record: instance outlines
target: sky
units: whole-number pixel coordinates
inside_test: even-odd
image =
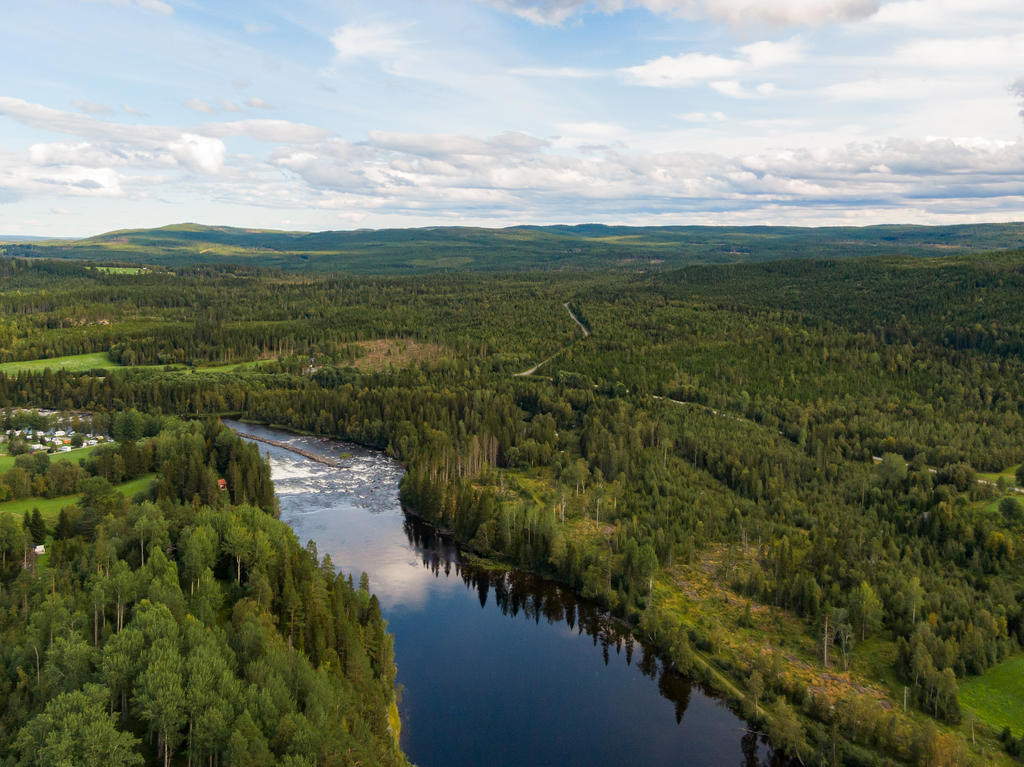
[[[280,229],[311,230],[447,225],[507,226],[524,223],[859,225],[886,223],[934,224],[1024,220],[1024,4],[1019,0],[295,0],[34,0],[4,5],[0,35],[0,235],[74,236],[184,222]]]

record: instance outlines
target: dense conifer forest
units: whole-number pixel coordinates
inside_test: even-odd
[[[130,411],[113,419],[120,442],[77,466],[80,500],[62,511],[51,527],[36,515],[23,525],[10,514],[0,514],[0,611],[0,661],[3,665],[0,753],[10,765],[301,765],[402,764],[393,718],[394,697],[391,640],[366,582],[356,585],[337,574],[328,556],[320,560],[314,546],[302,548],[289,528],[278,519],[267,465],[256,449],[213,420],[187,422]],[[129,499],[114,491],[112,482],[155,471],[148,489]],[[19,466],[0,476],[6,487],[28,469]],[[42,453],[24,456],[41,470],[50,457]],[[52,466],[31,476],[49,482]],[[217,480],[227,477],[228,490],[221,490]]]
[[[232,678],[231,732],[260,732],[267,755],[360,752],[369,761],[398,760],[383,717],[393,695],[389,647],[374,600],[296,544],[273,516],[264,467],[204,418],[230,415],[381,448],[404,462],[403,503],[477,553],[565,582],[627,620],[680,668],[713,686],[782,749],[810,764],[1008,764],[1022,753],[1022,727],[985,718],[963,704],[960,686],[1021,653],[1024,640],[1024,471],[1024,252],[998,252],[942,258],[878,258],[693,266],[678,270],[427,274],[414,277],[299,274],[234,266],[107,271],[80,262],[13,259],[0,261],[0,407],[142,414],[144,432],[116,449],[142,452],[140,471],[160,475],[149,499],[107,510],[83,505],[54,544],[46,579],[8,558],[4,587],[4,658],[11,687],[4,721],[11,748],[66,710],[115,709],[108,734],[134,755],[230,753],[233,741],[192,737],[192,715],[181,702],[174,720],[158,719],[146,691],[150,675],[175,673],[186,688],[201,657]],[[135,676],[107,675],[104,663],[132,627]],[[100,585],[118,566],[133,575],[132,605],[121,625],[117,592]],[[46,669],[69,656],[88,658],[86,674]],[[335,708],[310,710],[313,689],[331,689]],[[333,716],[350,723],[343,733],[320,726]],[[207,559],[190,559],[191,541],[202,539]],[[164,420],[168,415],[200,419],[188,426]],[[264,545],[236,551],[236,537]],[[98,458],[80,471],[102,476]],[[230,499],[214,489],[228,475]]]

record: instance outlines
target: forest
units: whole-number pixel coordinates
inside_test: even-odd
[[[72,573],[101,573],[94,548],[109,539],[132,571],[167,567],[204,524],[219,552],[210,568],[224,598],[242,602],[222,625],[240,681],[265,668],[244,652],[248,611],[269,610],[278,641],[316,673],[341,645],[361,647],[358,665],[335,679],[339,700],[362,706],[345,743],[385,761],[398,758],[381,717],[392,691],[385,635],[366,589],[338,580],[312,553],[281,543],[267,566],[233,553],[226,534],[235,518],[272,542],[282,537],[259,461],[226,458],[215,436],[197,437],[214,416],[227,415],[377,447],[403,462],[402,503],[477,554],[561,581],[625,619],[677,668],[711,685],[779,748],[811,764],[1008,764],[1021,757],[1024,721],[975,709],[960,690],[1024,652],[1024,470],[1024,311],[1024,251],[999,251],[966,255],[789,260],[628,272],[613,270],[390,275],[310,274],[232,265],[106,271],[84,262],[14,258],[0,261],[0,407],[139,414],[143,432],[78,468],[86,484],[121,466],[159,475],[150,499],[111,515],[82,506],[64,525],[69,572],[61,593],[80,605],[79,645],[92,639],[91,587]],[[5,630],[23,638],[7,666],[22,670],[24,693],[10,701],[20,727],[47,711],[28,618],[23,595],[5,584]],[[127,731],[180,750],[188,715],[164,732],[130,704]],[[151,556],[128,521],[153,506],[167,528]],[[78,683],[76,705],[95,707],[97,683],[111,701],[119,689],[93,661],[93,676]],[[202,575],[183,558],[177,571],[181,608],[188,614]],[[299,753],[263,719],[250,709],[249,721],[274,755]],[[195,463],[168,458],[158,442],[195,439]],[[97,621],[118,637],[117,605],[109,597]],[[82,355],[90,366],[62,370],[39,363]],[[179,620],[178,644],[187,669],[190,635]],[[188,426],[164,427],[168,417],[194,418]],[[313,606],[304,588],[332,595]],[[7,567],[13,581],[26,575],[20,561]],[[41,491],[51,469],[38,463]],[[214,488],[228,476],[230,499]],[[36,583],[41,605],[51,583]]]
[[[516,226],[499,229],[441,226],[407,229],[297,232],[200,225],[189,223],[151,229],[119,230],[79,240],[0,241],[0,252],[8,256],[82,259],[173,268],[201,263],[259,266],[306,272],[342,270],[350,273],[377,274],[435,273],[439,271],[582,270],[600,268],[624,271],[676,268],[689,264],[715,264],[786,259],[845,258],[879,255],[933,256],[1024,247],[1024,227],[1015,223],[948,226],[792,227],[766,226],[680,226],[638,227],[586,224],[570,226]]]
[[[314,546],[301,547],[288,526],[278,520],[269,469],[257,450],[214,419],[185,422],[164,415],[112,410],[111,432],[119,441],[75,465],[65,460],[47,465],[47,453],[18,456],[18,464],[0,477],[6,487],[13,471],[28,474],[43,493],[53,481],[75,483],[82,496],[51,525],[35,515],[0,514],[0,621],[3,707],[0,713],[0,753],[9,765],[298,765],[405,764],[397,746],[391,640],[367,582],[355,583],[338,575],[329,557],[319,558]],[[131,499],[113,491],[113,482],[153,471],[157,478]]]

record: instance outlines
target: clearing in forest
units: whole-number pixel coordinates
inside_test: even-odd
[[[119,364],[113,362],[106,352],[92,353],[26,361],[10,362],[0,364],[0,372],[10,376],[23,372],[40,372],[48,368],[53,370],[64,369],[71,371],[85,371],[121,367]]]
[[[81,498],[80,494],[51,498],[31,497],[0,503],[0,514],[13,514],[20,517],[26,512],[38,508],[43,519],[51,526],[56,523],[60,512],[64,507],[76,505]],[[140,492],[146,492],[157,476],[154,472],[129,481],[113,486],[120,494],[130,499]]]
[[[980,676],[965,680],[960,686],[959,695],[959,702],[964,709],[973,713],[981,720],[999,730],[1009,726],[1015,737],[1024,737],[1024,656],[1019,656],[992,667]]]
[[[442,346],[432,343],[424,343],[410,339],[377,339],[355,343],[363,353],[351,364],[363,370],[377,371],[391,367],[400,368],[419,363],[435,361],[445,358],[450,358],[450,353]]]

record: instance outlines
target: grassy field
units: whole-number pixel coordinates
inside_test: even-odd
[[[1008,483],[1006,484],[1013,486],[1017,485],[1015,473],[1019,467],[1019,465],[1009,467],[1002,472],[997,473],[993,472],[979,472],[976,476],[980,479],[984,479],[993,482],[997,482],[1001,477]]]
[[[150,269],[143,267],[106,266],[97,266],[93,267],[98,271],[111,274],[118,274],[135,275],[147,273]]]
[[[272,361],[270,360],[254,360],[256,361],[230,363],[222,365],[214,365],[191,368],[191,371],[197,373],[222,373],[251,371],[257,369],[261,363]]]
[[[985,674],[965,681],[960,685],[959,698],[962,707],[999,731],[1008,726],[1016,737],[1024,737],[1024,657],[1016,657],[991,668]]]
[[[13,376],[21,372],[37,373],[49,368],[54,370],[65,369],[74,372],[101,369],[126,368],[126,366],[113,362],[107,353],[100,352],[88,354],[14,362],[0,363],[0,373]],[[254,369],[269,359],[231,363],[223,365],[214,365],[191,368],[181,364],[158,364],[133,366],[132,370],[143,369],[159,369],[190,370],[197,373],[211,373],[240,372]]]
[[[51,463],[65,458],[75,463],[80,459],[88,457],[99,445],[86,447],[73,450],[69,452],[51,454]],[[15,466],[15,457],[8,455],[0,455],[0,474]]]
[[[12,513],[20,517],[26,512],[38,508],[45,521],[51,526],[55,523],[60,512],[64,507],[75,505],[81,496],[76,494],[51,499],[32,497],[0,504],[0,514]],[[157,475],[148,474],[135,480],[123,483],[116,488],[123,496],[130,498],[140,492],[146,491]]]
[[[9,375],[15,375],[21,372],[39,372],[48,368],[55,369],[64,369],[72,371],[86,371],[94,369],[121,367],[112,361],[106,352],[86,354],[35,360],[4,363],[0,364],[0,372]]]

